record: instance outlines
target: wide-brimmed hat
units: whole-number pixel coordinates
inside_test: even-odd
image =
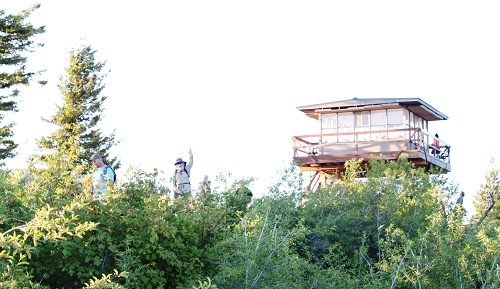
[[[187,163],[181,159],[183,158],[177,158],[174,165],[176,165],[180,163]]]

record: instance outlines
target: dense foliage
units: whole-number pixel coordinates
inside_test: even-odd
[[[161,171],[148,173],[131,167],[118,186],[110,189],[107,199],[101,203],[93,201],[88,190],[75,183],[72,161],[54,157],[49,167],[39,168],[34,165],[22,172],[3,171],[0,177],[0,191],[3,201],[0,207],[1,246],[0,261],[3,271],[0,281],[1,288],[322,288],[466,288],[495,288],[500,280],[497,262],[500,250],[498,226],[470,224],[464,219],[465,213],[460,205],[455,205],[456,188],[443,178],[411,167],[411,163],[404,159],[388,164],[373,162],[364,179],[353,178],[359,162],[352,160],[344,179],[329,187],[313,192],[304,191],[300,172],[293,165],[282,173],[281,180],[258,198],[238,193],[235,188],[251,185],[253,178],[239,180],[221,190],[214,187],[211,201],[203,203],[197,199],[172,199]],[[481,224],[492,224],[489,217]]]

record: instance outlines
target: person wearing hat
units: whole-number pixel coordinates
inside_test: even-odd
[[[174,199],[181,196],[186,197],[191,197],[190,172],[193,165],[193,157],[191,147],[188,152],[189,154],[189,163],[187,163],[180,158],[177,158],[175,162],[176,170],[175,168],[174,174],[172,180],[173,183]]]
[[[95,197],[100,201],[102,201],[103,196],[106,195],[108,186],[113,185],[115,176],[113,169],[107,165],[105,165],[101,154],[94,154],[90,160],[96,168],[93,174],[93,192]]]

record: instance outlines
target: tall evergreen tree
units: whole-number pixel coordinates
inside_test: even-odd
[[[50,150],[49,154],[68,155],[79,164],[86,163],[94,153],[100,153],[109,165],[117,169],[120,165],[120,161],[115,157],[109,158],[110,149],[118,143],[115,139],[115,131],[106,136],[98,126],[103,118],[103,103],[108,97],[102,94],[105,87],[103,82],[106,76],[102,71],[106,63],[97,61],[95,57],[96,51],[89,46],[84,46],[70,52],[69,65],[65,70],[66,74],[60,78],[61,82],[58,86],[63,96],[63,105],[58,107],[56,114],[49,120],[44,120],[60,127],[48,137],[42,137],[39,141],[39,148]]]
[[[16,149],[18,145],[12,140],[14,122],[6,124],[1,124],[8,112],[17,112],[17,103],[15,99],[19,94],[18,85],[28,85],[39,72],[31,72],[26,69],[27,58],[24,53],[29,52],[33,52],[36,46],[42,46],[42,44],[37,44],[32,40],[35,35],[45,33],[44,26],[36,27],[26,22],[31,13],[40,7],[40,5],[36,5],[31,8],[22,11],[16,15],[7,14],[4,10],[0,10],[0,115],[0,165],[4,165],[3,160],[14,157]],[[41,85],[46,82],[40,81]]]

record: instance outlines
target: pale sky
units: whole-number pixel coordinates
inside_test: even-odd
[[[403,97],[418,97],[448,116],[449,120],[430,123],[430,134],[439,133],[441,139],[451,145],[451,171],[448,175],[465,193],[465,208],[472,211],[472,201],[490,168],[490,158],[500,161],[497,131],[494,115],[498,114],[500,87],[500,1],[171,1],[34,1],[3,0],[2,8],[13,14],[36,3],[43,5],[28,19],[35,25],[45,25],[47,32],[37,39],[46,45],[28,56],[28,68],[47,70],[42,77],[50,82],[44,87],[22,88],[20,112],[12,116],[16,122],[15,138],[20,144],[17,157],[7,162],[10,167],[24,167],[28,156],[35,152],[35,140],[52,132],[53,128],[42,122],[40,117],[51,118],[62,98],[57,88],[71,49],[86,44],[97,50],[96,59],[106,62],[110,72],[105,80],[107,100],[103,128],[106,133],[115,129],[121,142],[110,154],[120,156],[123,168],[133,165],[149,171],[156,167],[171,177],[176,157],[187,158],[190,146],[195,157],[191,181],[198,184],[206,173],[213,181],[219,172],[230,172],[236,177],[255,177],[254,194],[259,195],[276,180],[277,171],[287,167],[293,156],[292,136],[319,133],[317,124],[296,109],[301,106],[354,98]]]

